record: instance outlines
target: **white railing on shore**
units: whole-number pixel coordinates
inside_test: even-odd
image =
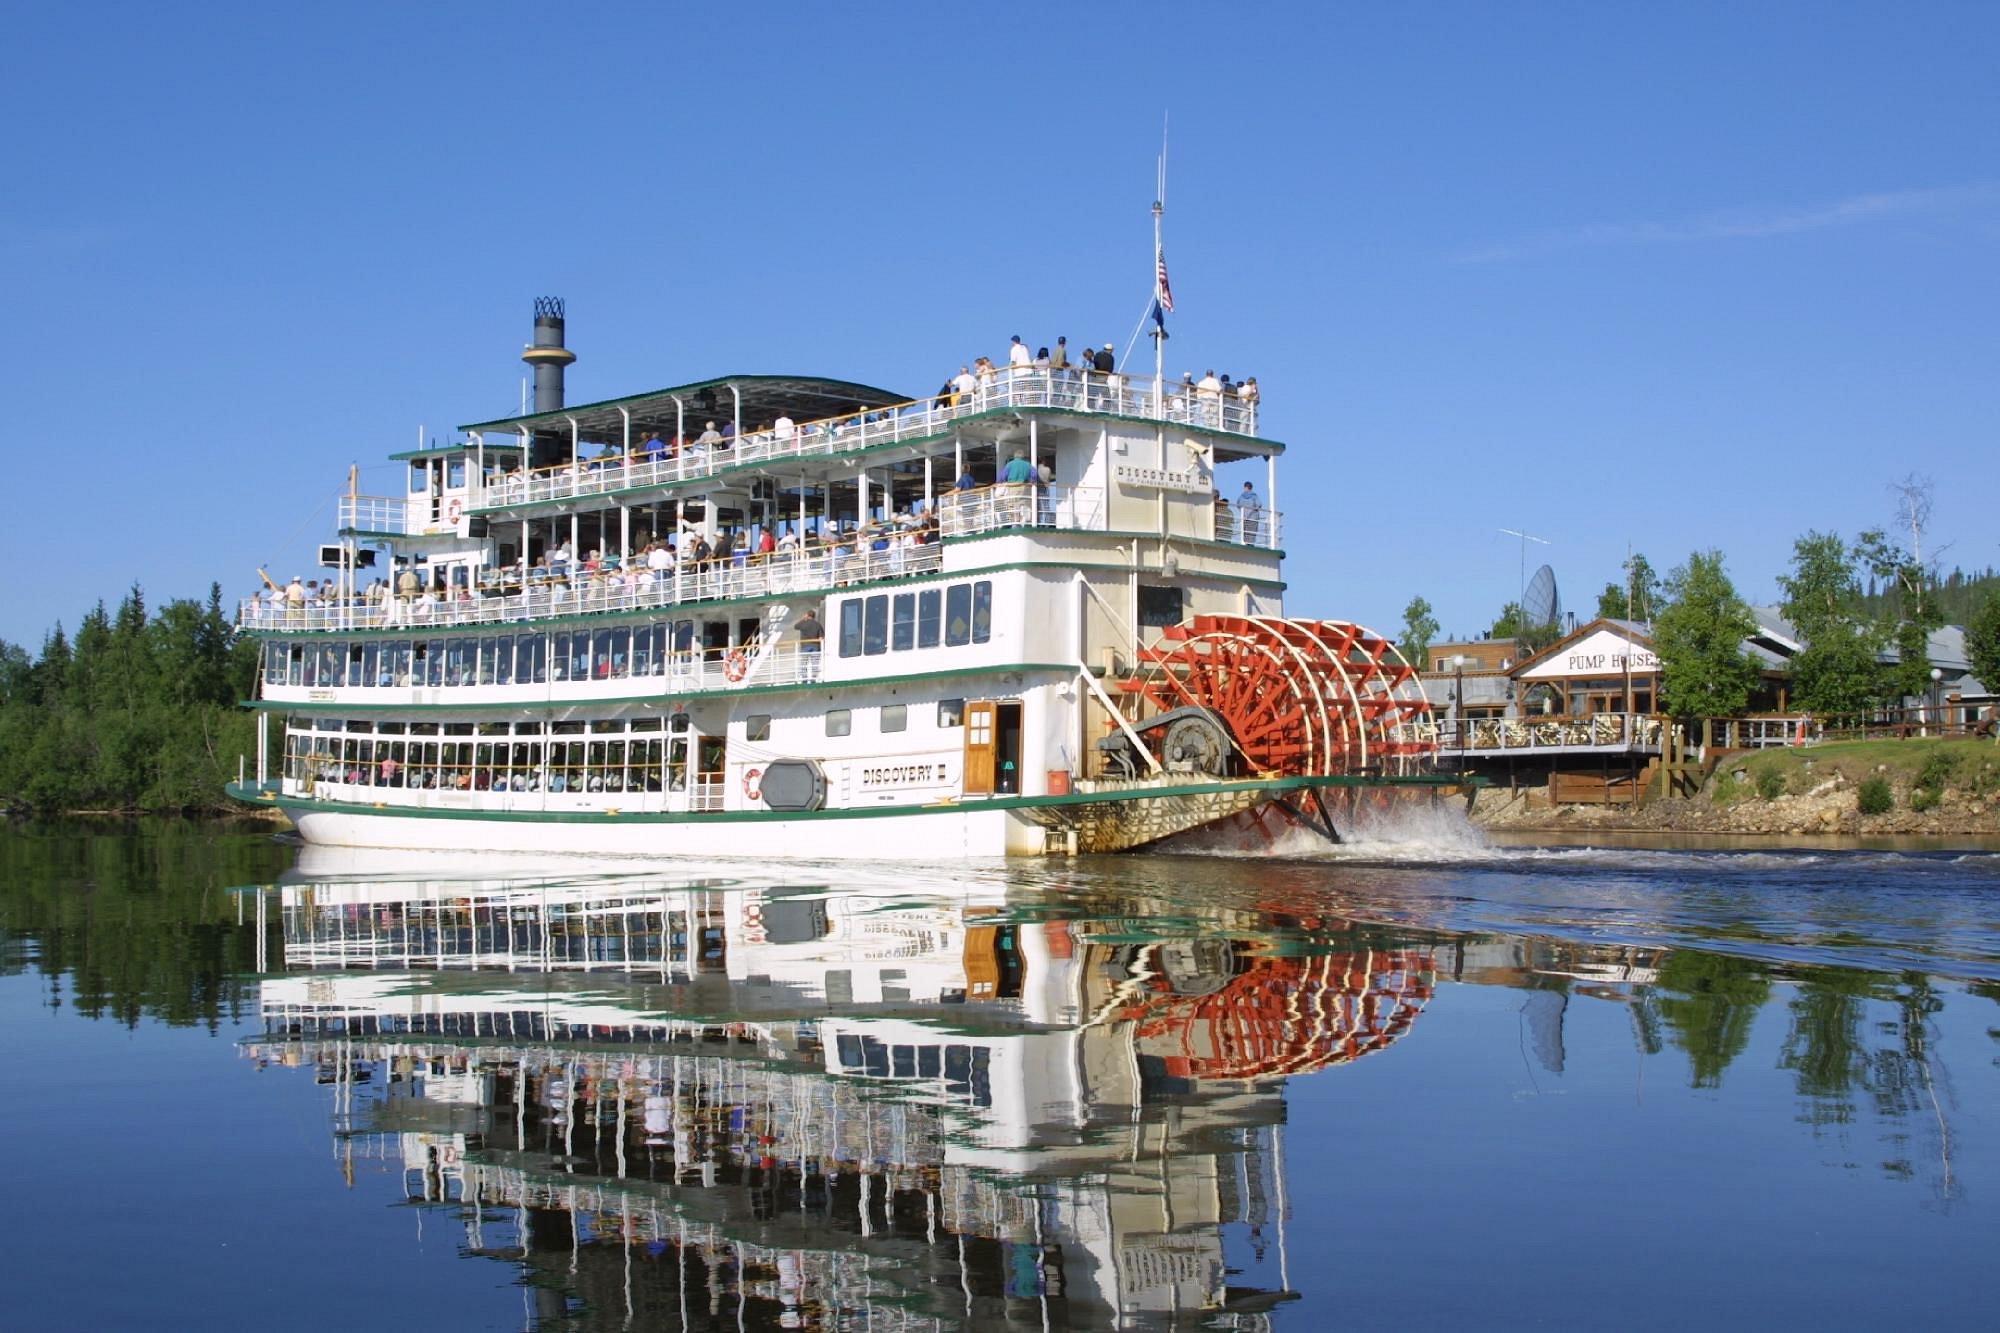
[[[340,495],[338,506],[338,525],[341,530],[402,534],[409,531],[407,499],[398,498],[351,495]]]
[[[1437,725],[1440,750],[1447,753],[1528,751],[1577,748],[1581,747],[1653,750],[1661,746],[1663,719],[1649,714],[1598,713],[1582,716],[1569,716],[1440,720]]]
[[[698,444],[693,423],[687,423],[688,442],[676,453],[669,446],[658,453],[635,452],[488,479],[473,500],[475,508],[488,511],[664,485],[711,475],[726,468],[783,459],[840,455],[883,444],[938,435],[952,422],[990,410],[1040,408],[1131,416],[1244,435],[1255,435],[1258,403],[1233,394],[1190,392],[1184,383],[1137,376],[1079,371],[1013,368],[996,371],[969,394],[953,394],[796,425],[782,430],[759,430],[719,444]]]
[[[259,597],[244,599],[239,608],[239,625],[250,630],[343,630],[397,627],[472,626],[576,615],[642,611],[698,602],[773,594],[825,591],[852,584],[938,571],[942,564],[942,546],[932,543],[858,552],[840,547],[803,554],[775,553],[766,557],[707,562],[699,568],[639,573],[629,580],[619,575],[552,575],[542,581],[457,592],[442,600],[388,598],[378,601],[359,598],[298,605]]]

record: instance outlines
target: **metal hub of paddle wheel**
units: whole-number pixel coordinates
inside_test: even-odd
[[[1212,714],[1227,731],[1239,771],[1289,776],[1412,775],[1429,770],[1438,747],[1429,706],[1414,669],[1388,639],[1351,622],[1294,620],[1208,614],[1164,630],[1157,644],[1141,650],[1135,670],[1120,685],[1159,713],[1198,708]]]

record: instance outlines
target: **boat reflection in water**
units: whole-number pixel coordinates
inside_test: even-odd
[[[267,891],[259,903],[282,914],[283,974],[262,983],[265,1034],[245,1048],[258,1060],[312,1068],[335,1089],[336,1150],[349,1179],[368,1159],[401,1170],[407,1198],[460,1213],[468,1251],[524,1264],[542,1311],[700,1326],[719,1316],[781,1327],[833,1327],[865,1313],[879,1328],[989,1322],[1096,1324],[1181,1312],[1248,1329],[1288,1297],[1284,1079],[1377,1053],[1410,1029],[1433,990],[1433,950],[1350,924],[1233,912],[1193,922],[1153,900],[1098,901],[1066,920],[1011,907],[1006,884],[855,884],[839,887],[652,878],[306,883]]]

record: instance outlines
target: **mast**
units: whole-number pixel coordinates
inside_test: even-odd
[[[1163,255],[1162,226],[1166,188],[1166,159],[1167,137],[1166,121],[1163,114],[1162,150],[1157,163],[1156,197],[1152,207],[1155,246],[1153,319],[1156,326],[1152,335],[1155,346],[1154,414],[1156,420],[1163,420],[1164,346],[1167,335],[1163,316],[1172,310],[1172,299]]]
[[[1153,335],[1155,350],[1154,412],[1156,420],[1163,419],[1164,344],[1166,337],[1162,305],[1164,264],[1162,242],[1163,199],[1156,198],[1152,208],[1155,245],[1155,272],[1154,317],[1156,326]],[[1164,157],[1161,166],[1162,187],[1164,179]]]

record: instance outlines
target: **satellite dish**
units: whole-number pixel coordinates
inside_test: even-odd
[[[1550,565],[1544,564],[1533,575],[1526,588],[1522,610],[1522,618],[1526,628],[1537,629],[1559,623],[1561,616],[1561,604],[1554,573]]]

